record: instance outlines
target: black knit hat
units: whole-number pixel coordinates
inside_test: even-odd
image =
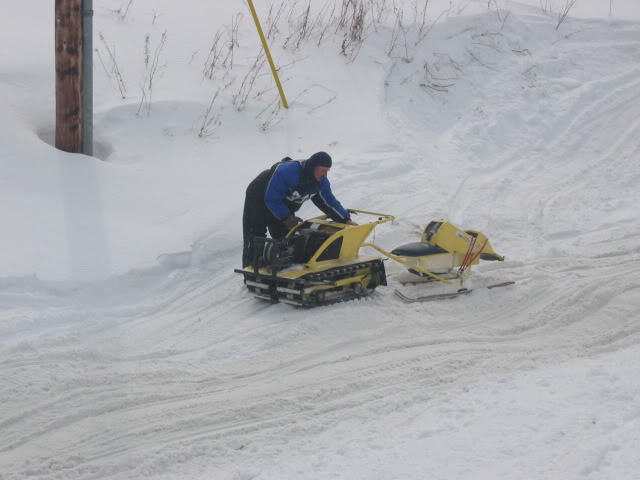
[[[312,184],[316,182],[314,175],[314,171],[315,167],[326,167],[330,168],[332,165],[332,160],[329,154],[325,152],[317,152],[307,159],[304,163],[302,175],[302,183],[307,184]]]
[[[325,152],[317,152],[310,157],[305,163],[309,168],[313,168],[321,166],[330,168],[332,165],[332,160],[329,154]]]

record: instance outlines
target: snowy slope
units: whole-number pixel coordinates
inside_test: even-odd
[[[53,63],[45,47],[18,58],[5,43],[0,82],[3,102],[0,207],[3,228],[0,293],[0,479],[108,479],[441,478],[600,478],[633,479],[639,469],[640,391],[639,382],[640,224],[640,13],[634,2],[606,2],[587,2],[556,30],[557,14],[540,10],[540,2],[500,2],[499,13],[484,2],[430,2],[429,21],[438,20],[426,39],[406,52],[402,42],[387,56],[393,21],[371,32],[353,63],[339,56],[341,36],[333,33],[321,49],[309,44],[295,52],[276,47],[292,107],[278,124],[261,133],[256,116],[269,101],[259,100],[240,112],[231,107],[231,88],[220,97],[221,127],[207,139],[197,137],[197,123],[220,82],[201,78],[205,53],[219,24],[226,23],[244,6],[193,1],[200,14],[187,20],[177,2],[134,2],[129,16],[121,23],[114,13],[121,1],[96,3],[95,28],[114,44],[131,92],[123,102],[114,80],[96,68],[96,160],[51,149]],[[240,221],[244,187],[259,171],[287,154],[301,159],[318,150],[329,150],[335,162],[330,175],[335,194],[346,206],[394,213],[398,221],[378,227],[374,241],[386,248],[417,239],[420,226],[438,216],[486,232],[506,263],[482,265],[474,273],[478,281],[516,280],[517,287],[475,292],[452,301],[406,305],[392,295],[400,268],[388,264],[390,288],[380,287],[371,298],[303,312],[284,305],[265,305],[248,296],[234,270],[240,259]],[[138,116],[140,79],[144,77],[143,40],[148,32],[153,46],[166,29],[168,39],[150,113]],[[40,24],[42,45],[49,41],[53,6],[34,12],[18,4],[5,7],[18,20],[5,28],[20,37],[28,20]],[[243,9],[237,72],[250,67],[257,51],[250,21]]]

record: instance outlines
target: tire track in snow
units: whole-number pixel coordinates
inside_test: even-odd
[[[239,442],[248,436],[252,438],[291,434],[295,437],[295,427],[301,423],[311,425],[322,419],[325,428],[353,413],[362,415],[374,406],[382,413],[393,406],[404,390],[414,390],[418,385],[435,393],[439,388],[484,372],[511,368],[512,363],[525,362],[532,348],[536,348],[536,362],[555,361],[564,349],[569,356],[576,346],[566,345],[566,335],[548,336],[542,335],[537,346],[528,329],[509,334],[510,339],[486,333],[484,325],[477,323],[472,328],[463,320],[446,331],[427,327],[426,335],[440,335],[440,343],[437,339],[366,349],[366,344],[345,344],[340,351],[332,352],[334,361],[303,365],[310,360],[292,360],[288,366],[268,369],[251,377],[241,376],[212,390],[191,390],[191,396],[170,395],[166,398],[129,398],[128,407],[122,404],[111,405],[104,413],[116,425],[127,425],[126,429],[111,438],[103,436],[95,446],[98,457],[83,454],[87,461],[98,459],[106,461],[124,450],[119,445],[131,445],[128,456],[139,454],[149,463],[161,463],[176,450],[181,450],[196,442],[212,442],[224,439]],[[144,438],[153,438],[153,447],[163,453],[149,457]],[[97,421],[101,415],[84,414],[85,422]],[[468,310],[466,305],[458,305],[454,312]],[[575,273],[574,269],[562,267],[567,275]],[[562,305],[553,305],[552,311],[562,310]],[[263,385],[261,391],[255,391],[253,384]],[[162,416],[154,416],[153,410],[161,411]],[[554,300],[565,297],[562,290]],[[144,418],[133,421],[139,412]],[[82,442],[88,449],[93,443],[89,442]],[[564,298],[569,304],[577,299]],[[208,405],[218,406],[213,412]],[[286,384],[277,381],[286,377]],[[557,326],[546,325],[555,331]],[[443,311],[452,309],[442,306]]]
[[[566,137],[572,135],[579,138],[572,143],[579,144],[591,139],[591,143],[609,144],[612,137],[602,135],[603,126],[612,124],[618,125],[617,117],[621,114],[632,118],[638,102],[636,93],[640,87],[640,72],[635,71],[620,77],[615,76],[611,79],[596,82],[581,95],[576,103],[566,115],[556,120],[536,143],[528,144],[504,157],[504,161],[496,167],[478,171],[464,178],[449,199],[453,212],[472,211],[477,204],[499,215],[501,210],[500,205],[509,203],[510,197],[520,204],[524,213],[540,197],[546,198],[548,192],[531,191],[529,185],[561,195],[564,185],[570,185],[575,178],[558,185],[565,173],[575,174],[576,159],[568,165],[558,162],[550,163],[550,158],[567,160],[577,157],[572,150],[566,150]],[[629,128],[624,124],[624,138],[615,138],[614,145],[624,145],[624,141],[634,140],[633,132],[638,126],[634,121]],[[495,192],[500,194],[491,198],[485,198],[484,192]],[[603,99],[597,93],[602,90],[611,91]],[[535,227],[542,214],[527,224]],[[591,166],[603,165],[601,159],[590,162]],[[520,109],[526,109],[526,105],[516,103]],[[577,171],[589,171],[585,166]],[[584,126],[592,127],[583,133]],[[569,94],[569,98],[574,98],[574,94]],[[495,188],[496,183],[502,187]]]

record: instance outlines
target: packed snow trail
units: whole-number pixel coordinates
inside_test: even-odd
[[[507,262],[483,265],[473,273],[481,280],[516,280],[516,287],[478,291],[452,301],[408,305],[393,297],[394,274],[403,270],[388,263],[391,285],[364,299],[307,311],[259,302],[249,296],[235,273],[241,249],[212,234],[187,253],[165,256],[160,266],[81,286],[41,282],[34,278],[3,279],[1,294],[0,351],[0,479],[5,480],[184,478],[424,478],[427,473],[434,478],[514,478],[526,471],[529,478],[632,478],[640,467],[635,456],[640,422],[637,354],[640,337],[637,309],[640,299],[640,222],[635,207],[640,199],[638,92],[640,72],[636,67],[640,50],[640,25],[584,21],[585,32],[552,45],[551,22],[546,16],[513,16],[500,41],[481,56],[491,70],[464,53],[471,40],[497,21],[489,16],[447,22],[433,29],[439,39],[457,38],[462,72],[454,89],[444,95],[401,83],[414,67],[401,64],[385,70],[389,84],[381,100],[394,141],[375,145],[360,158],[339,166],[342,177],[350,179],[349,204],[398,214],[396,225],[381,225],[375,240],[386,248],[419,238],[419,227],[435,216],[447,216],[464,227],[485,231]],[[528,45],[533,57],[515,59],[509,41]],[[441,117],[424,115],[427,106]],[[535,77],[522,75],[535,65]]]
[[[313,437],[345,428],[345,422],[379,425],[399,411],[425,408],[484,376],[510,376],[515,368],[528,370],[636,345],[640,335],[634,312],[640,284],[622,287],[612,282],[623,267],[635,278],[640,274],[640,263],[608,258],[583,263],[542,260],[535,265],[506,268],[518,282],[517,290],[478,291],[457,301],[429,304],[429,309],[403,305],[393,299],[388,289],[368,299],[302,313],[285,305],[268,306],[242,296],[239,286],[214,294],[220,283],[206,279],[184,291],[190,300],[176,299],[161,312],[129,318],[98,318],[81,327],[56,328],[54,338],[36,338],[5,353],[3,384],[10,378],[12,388],[2,390],[4,396],[20,402],[21,408],[2,420],[4,454],[11,452],[12,463],[4,465],[4,471],[14,471],[12,478],[54,478],[60,468],[79,478],[132,478],[171,471],[178,475],[180,463],[203,456],[211,472],[229,472],[241,465],[261,465],[269,457],[304,451]],[[202,303],[219,300],[231,292],[233,297],[222,310],[201,310]],[[324,455],[331,455],[333,446],[326,444]]]

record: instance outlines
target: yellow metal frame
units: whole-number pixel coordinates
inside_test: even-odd
[[[264,34],[253,3],[253,0],[248,0],[248,2],[256,27],[264,50],[280,95],[285,110],[289,108],[287,100],[283,89],[273,60]]]
[[[420,272],[439,281],[450,284],[453,282],[443,277],[433,273],[419,265],[411,263],[391,253],[372,243],[365,243],[361,245],[364,247],[369,247],[373,248],[381,253],[387,257],[409,268]]]
[[[305,224],[319,225],[319,230],[331,233],[308,262],[304,264],[302,269],[283,270],[277,273],[278,277],[291,279],[293,280],[309,273],[310,270],[322,271],[337,266],[344,266],[378,259],[378,257],[359,257],[359,250],[376,225],[394,220],[394,216],[381,213],[352,209],[351,212],[379,217],[377,220],[359,225],[352,225],[330,221],[326,215],[312,218],[296,226],[288,233],[287,237],[293,236],[297,230]],[[334,259],[319,261],[318,259],[322,254],[332,243],[341,238],[343,239],[339,257]],[[355,279],[362,279],[367,274],[363,274],[347,279],[338,281],[335,286],[340,286],[344,284],[353,283]],[[262,268],[258,272],[265,275],[271,275],[270,269]],[[246,272],[252,272],[254,267],[245,267]]]
[[[327,230],[336,229],[335,233],[328,238],[324,242],[313,256],[305,265],[305,267],[312,268],[319,266],[341,262],[347,262],[356,259],[363,244],[375,227],[379,224],[391,221],[395,218],[391,215],[361,210],[350,210],[353,212],[380,217],[377,221],[370,222],[359,225],[350,225],[329,221],[326,215],[311,218],[308,222],[325,226]],[[338,259],[334,259],[319,261],[318,259],[329,246],[341,238],[343,242]],[[289,232],[288,237],[294,234],[295,232],[302,224],[299,224],[297,228]]]

